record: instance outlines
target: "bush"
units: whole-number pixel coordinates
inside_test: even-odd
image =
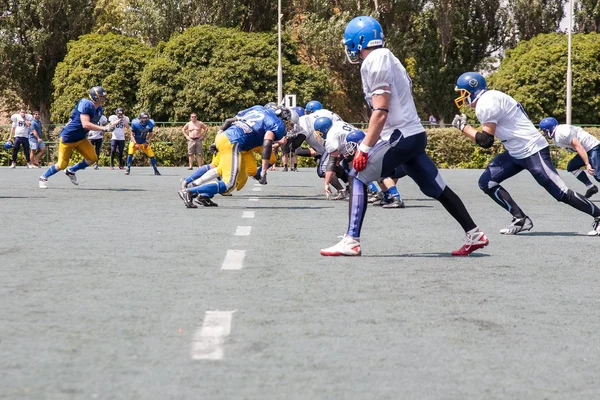
[[[439,168],[453,168],[480,169],[485,167],[495,155],[505,150],[497,139],[491,149],[481,149],[454,128],[435,128],[427,130],[428,136],[428,143],[426,151]],[[187,142],[181,131],[183,123],[175,126],[157,127],[156,135],[151,144],[159,166],[174,167],[180,167],[188,165]],[[575,155],[555,146],[551,147],[553,160],[558,169],[566,169],[567,162]],[[56,127],[50,130],[45,142],[51,142],[47,147],[48,159],[52,164],[57,158],[57,146],[51,143],[56,143],[60,127]],[[212,155],[207,148],[214,142],[214,138],[218,130],[218,126],[212,126],[203,142],[204,149],[203,158],[204,162],[210,162]],[[99,164],[103,166],[109,166],[110,144],[111,133],[106,133]],[[0,165],[6,166],[10,165],[11,153],[0,148]],[[312,158],[300,157],[298,167],[315,167],[316,163]],[[134,161],[134,165],[141,166],[148,165],[148,160],[142,153],[137,152]],[[2,144],[9,138],[9,128],[0,128],[0,139]],[[586,131],[600,139],[600,128],[585,128]],[[23,166],[25,161],[21,151],[19,161]],[[281,165],[281,154],[278,154],[278,165]],[[79,161],[76,156],[72,161]]]

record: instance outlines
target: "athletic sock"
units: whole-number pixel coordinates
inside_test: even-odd
[[[489,196],[498,204],[509,212],[514,218],[521,219],[526,216],[510,195],[502,186],[498,185],[488,189],[484,191]]]
[[[47,179],[48,178],[53,175],[57,173],[58,171],[55,165],[52,165],[43,175],[43,177]]]
[[[390,188],[388,192],[389,192],[389,195],[391,198],[396,197],[400,199],[401,199],[401,197],[398,191],[396,186],[394,186]]]
[[[84,158],[81,162],[68,169],[73,173],[81,169],[84,169],[88,167],[88,165],[85,160]]]
[[[351,192],[352,194],[349,203],[349,223],[347,233],[348,236],[357,239],[359,238],[367,207],[367,195],[366,197],[367,186],[359,180],[351,177],[350,180]]]
[[[477,227],[460,198],[447,186],[446,187],[438,199],[437,199],[462,227],[465,232],[468,232]]]
[[[586,171],[579,169],[581,170],[578,170],[572,171],[572,174],[581,182],[586,185],[586,188],[590,188],[593,185],[586,172]]]

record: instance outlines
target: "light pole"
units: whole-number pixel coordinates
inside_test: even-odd
[[[569,0],[569,19],[568,42],[568,55],[567,78],[566,108],[566,124],[571,124],[572,98],[572,70],[571,66],[572,62],[572,49],[571,51],[572,43],[573,15],[573,0]]]
[[[278,88],[278,105],[282,105],[282,99],[283,95],[282,90],[282,56],[281,33],[281,21],[282,17],[281,6],[281,0],[278,0],[278,68],[277,72]]]

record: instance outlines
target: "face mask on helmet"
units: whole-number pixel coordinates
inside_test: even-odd
[[[147,124],[149,120],[149,116],[148,113],[144,112],[143,112],[141,113],[140,113],[138,118],[143,126]]]
[[[318,101],[314,100],[307,102],[305,109],[305,114],[309,114],[315,112],[315,111],[323,109],[323,108],[322,104]]]
[[[316,135],[322,139],[326,139],[328,133],[333,124],[333,120],[327,117],[320,117],[315,120],[313,127]]]
[[[346,137],[345,150],[347,154],[352,155],[354,154],[359,145],[365,137],[365,133],[360,130],[356,130],[349,133]]]
[[[466,105],[470,106],[474,102],[488,89],[485,79],[481,74],[473,72],[468,72],[461,75],[458,79],[454,90],[459,93],[459,97],[455,99],[455,104],[459,109]]]
[[[350,21],[345,28],[344,35],[342,41],[348,61],[352,64],[358,64],[361,60],[359,56],[361,50],[374,47],[384,46],[384,37],[382,28],[378,21],[369,16],[359,16]]]
[[[100,86],[96,86],[92,88],[91,88],[88,93],[92,101],[101,105],[102,105],[108,100],[107,98],[107,94],[106,90],[102,87]]]
[[[558,127],[558,122],[555,118],[551,117],[547,117],[547,118],[542,119],[539,126],[542,133],[545,137],[552,140],[554,137],[555,132],[557,125]]]

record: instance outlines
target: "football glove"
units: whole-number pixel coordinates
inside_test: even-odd
[[[455,116],[452,122],[452,126],[458,129],[462,132],[465,127],[467,124],[467,117],[464,113],[460,115],[455,115]]]
[[[368,159],[368,152],[364,152],[359,149],[357,151],[353,161],[353,166],[356,171],[359,172],[363,171],[366,167]]]

